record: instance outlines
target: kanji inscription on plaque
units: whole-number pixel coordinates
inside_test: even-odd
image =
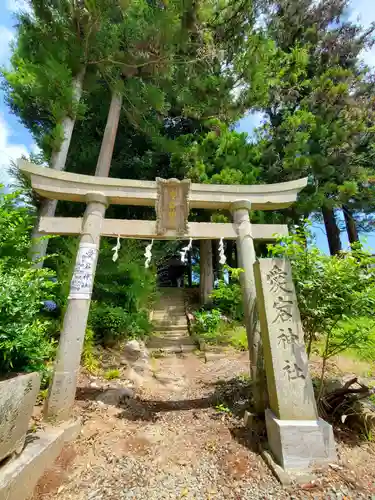
[[[183,235],[188,233],[189,196],[190,188],[190,180],[165,179],[157,178],[157,199],[156,203],[157,223],[156,229],[158,234],[163,234],[170,230],[175,231],[177,235]]]

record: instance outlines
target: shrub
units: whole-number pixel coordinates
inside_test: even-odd
[[[219,280],[217,287],[213,291],[211,295],[213,302],[215,308],[219,309],[222,313],[227,315],[231,318],[235,320],[241,321],[243,319],[244,315],[241,287],[239,283],[234,283],[226,284],[223,280]]]
[[[351,252],[330,256],[323,254],[317,247],[313,245],[307,228],[302,228],[291,236],[279,238],[276,244],[268,246],[270,256],[282,256],[290,259],[300,312],[303,325],[308,354],[310,355],[314,340],[319,339],[323,346],[321,353],[323,359],[322,374],[323,379],[326,362],[328,358],[345,350],[350,349],[361,350],[373,347],[373,322],[363,318],[372,316],[375,305],[375,259],[358,244],[352,246]]]
[[[95,302],[92,302],[89,319],[90,327],[95,331],[96,340],[105,344],[111,344],[125,337],[130,321],[129,315],[123,308],[110,305],[106,305]]]
[[[103,303],[124,308],[129,313],[135,313],[147,308],[148,310],[154,298],[156,286],[155,283],[155,273],[144,267],[144,247],[138,241],[130,240],[122,240],[118,260],[113,262],[112,242],[102,241],[93,293],[93,299],[99,303]]]
[[[309,234],[305,235],[306,230],[299,230],[293,235],[286,237],[280,238],[276,244],[268,246],[270,255],[286,257],[291,261],[294,281],[307,345],[310,353],[312,343],[317,335],[326,335],[335,329],[339,323],[351,317],[371,315],[375,305],[375,269],[371,266],[375,261],[368,252],[363,251],[361,247],[354,246],[350,253],[337,255],[332,257],[324,254],[314,245],[306,246],[306,238],[309,239]]]
[[[151,326],[146,311],[141,311],[133,314],[129,313],[122,307],[101,304],[93,301],[90,313],[89,320],[90,327],[94,330],[96,341],[108,345],[112,345],[121,340],[130,338],[143,337],[149,332]]]
[[[51,323],[48,318],[43,315],[42,310],[44,301],[52,298],[54,283],[50,282],[51,272],[47,270],[35,269],[29,269],[22,266],[9,269],[5,269],[0,261],[0,371],[4,373],[8,371],[19,371],[42,370],[46,361],[50,358],[54,351],[54,345],[47,334]]]
[[[239,276],[242,271],[241,269],[232,268],[226,265],[225,265],[223,270],[227,272],[231,279],[229,284],[223,280],[219,280],[217,286],[210,295],[213,302],[214,307],[220,310],[224,314],[237,321],[242,321],[244,316],[243,302],[242,295],[241,286],[239,283]]]
[[[26,263],[30,244],[30,234],[34,219],[29,208],[26,204],[21,192],[17,192],[9,194],[0,193],[0,259],[3,265],[9,267],[16,266],[21,262]],[[0,191],[2,187],[0,183]]]
[[[194,330],[198,335],[204,335],[207,340],[210,337],[215,337],[217,332],[218,328],[222,321],[222,315],[220,310],[216,309],[214,309],[207,311],[196,311],[194,314],[195,317]]]
[[[112,255],[113,242],[103,241],[100,253],[97,272],[94,285],[93,300],[88,323],[95,333],[95,340],[106,345],[110,345],[124,339],[143,337],[150,331],[151,327],[148,316],[148,312],[154,299],[155,293],[155,274],[144,267],[144,248],[139,242],[122,240],[118,261],[113,262]]]
[[[49,335],[52,322],[50,310],[54,307],[54,290],[56,285],[54,281],[54,273],[47,269],[32,269],[27,257],[30,243],[29,234],[32,218],[19,193],[15,193],[7,195],[0,195],[0,372],[5,373],[11,371],[46,371],[46,364],[54,352],[55,346]]]

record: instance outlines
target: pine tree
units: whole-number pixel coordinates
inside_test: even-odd
[[[371,44],[372,28],[365,32],[360,26],[344,20],[348,2],[344,0],[333,0],[317,2],[310,0],[281,0],[277,2],[266,2],[266,29],[274,44],[274,58],[269,67],[269,97],[264,109],[268,118],[259,145],[263,159],[263,178],[267,183],[297,178],[307,175],[311,178],[309,188],[303,193],[297,212],[292,213],[295,223],[313,212],[322,211],[331,253],[337,253],[341,248],[339,228],[335,213],[336,209],[351,203],[353,196],[365,195],[369,171],[368,164],[359,153],[360,149],[374,143],[374,131],[373,94],[365,90],[369,69],[360,64],[360,51]]]

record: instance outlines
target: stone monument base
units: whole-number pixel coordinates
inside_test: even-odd
[[[266,426],[269,446],[276,460],[285,471],[307,471],[314,466],[319,466],[326,465],[337,458],[333,433],[331,425],[321,419],[315,420],[281,420],[277,419],[271,410],[267,409],[265,414],[266,418]]]

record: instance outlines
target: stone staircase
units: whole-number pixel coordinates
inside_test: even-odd
[[[161,351],[171,353],[179,353],[193,351],[196,347],[188,332],[188,325],[185,310],[184,288],[164,288],[160,290],[161,296],[155,307],[152,317],[152,321],[154,326],[154,332],[147,345],[150,351]]]

